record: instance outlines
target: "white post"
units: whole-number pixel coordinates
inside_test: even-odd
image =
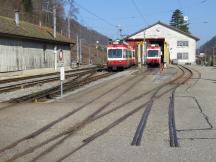
[[[63,82],[65,79],[65,73],[63,65],[60,69],[60,83],[61,87],[60,85],[61,91],[61,98],[63,95]]]
[[[63,81],[59,81],[61,82],[61,98],[63,95]]]

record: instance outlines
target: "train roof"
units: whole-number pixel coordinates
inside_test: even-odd
[[[126,44],[108,44],[107,47],[108,48],[118,47],[129,48],[130,46]]]
[[[128,48],[132,49],[132,48],[128,43],[121,40],[117,40],[109,42],[109,45],[108,43],[107,48]]]
[[[149,48],[153,49],[162,48],[157,44],[150,44],[146,46],[148,47],[146,48]]]

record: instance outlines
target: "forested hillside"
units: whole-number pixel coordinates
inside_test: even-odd
[[[214,36],[214,37],[201,46],[199,50],[199,53],[205,53],[205,64],[208,65],[216,65],[216,36]]]
[[[57,22],[57,31],[62,34],[68,36],[70,31],[70,34],[71,38],[76,39],[77,36],[84,39],[89,43],[90,43],[94,44],[97,40],[98,41],[102,44],[106,44],[108,40],[108,38],[107,37],[95,31],[81,25],[80,25],[76,19],[78,12],[79,14],[79,9],[75,7],[74,0],[0,0],[0,15],[2,16],[6,16],[12,18],[14,18],[14,10],[19,10],[20,12],[21,20],[30,22],[34,24],[51,27],[53,27],[53,7],[56,6]],[[70,21],[69,23],[68,21],[68,17]]]
[[[101,34],[96,31],[83,26],[77,21],[77,15],[79,14],[79,10],[80,9],[76,8],[74,0],[0,0],[0,16],[11,17],[9,18],[14,18],[14,10],[20,10],[20,17],[21,21],[26,21],[34,24],[48,27],[53,28],[53,11],[54,7],[56,8],[57,24],[57,32],[61,33],[61,34],[71,38],[75,42],[77,42],[77,36],[79,39],[79,45],[78,43],[79,50],[77,51],[77,47],[72,47],[72,60],[77,61],[77,52],[78,52],[82,51],[83,59],[82,63],[87,64],[90,62],[94,64],[100,64],[105,62],[106,52],[104,46],[108,41],[108,37]],[[98,40],[100,44],[96,45],[96,43]]]
[[[214,46],[216,51],[216,36],[213,37],[213,38],[208,41],[200,47],[200,52],[207,53],[208,54],[212,54],[213,52],[213,48]]]

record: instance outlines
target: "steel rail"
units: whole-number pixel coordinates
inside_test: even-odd
[[[97,119],[101,117],[102,116],[94,116],[96,115],[104,109],[113,102],[109,102],[97,110],[93,113],[89,115],[86,119],[70,128],[70,129],[65,131],[58,135],[53,137],[47,141],[42,142],[41,144],[37,145],[34,147],[30,148],[31,151],[48,143],[53,140],[65,135],[68,135],[65,137],[61,140],[55,144],[54,143],[54,147],[56,145],[69,136],[75,131],[78,130],[84,126],[84,125],[96,120]],[[55,121],[52,123],[37,131],[30,135],[23,138],[1,150],[0,149],[0,153],[15,146],[19,143],[25,140],[32,138],[36,136],[56,123],[75,113],[76,112],[71,112],[73,113],[70,113],[56,121]],[[29,149],[22,153],[13,157],[12,159],[14,160],[20,157],[20,156],[24,156],[24,155],[29,153]],[[37,160],[38,158],[44,154],[44,153],[41,153],[40,155],[32,160],[33,161]],[[128,91],[129,87],[123,92],[122,91],[122,96],[126,92]],[[120,86],[117,86],[108,91],[107,93],[115,89]],[[52,145],[46,152],[52,150]],[[106,93],[103,95],[99,97],[101,97],[105,95]],[[81,108],[85,107],[86,106],[82,106]],[[90,102],[91,104],[94,100]],[[80,109],[79,107],[77,111]],[[135,81],[131,82],[133,83]],[[135,85],[134,84],[130,84],[133,85]],[[122,85],[121,83],[120,85]]]
[[[174,89],[170,98],[169,109],[168,113],[169,119],[169,123],[168,121],[169,127],[170,147],[179,147],[179,145],[177,135],[175,120],[174,109],[174,102],[175,98],[174,95],[175,91]]]
[[[183,66],[178,66],[179,68],[182,72],[183,73],[172,80],[160,86],[156,89],[154,93],[151,97],[149,101],[149,103],[145,108],[145,110],[140,120],[139,124],[137,128],[131,144],[132,145],[134,145],[139,146],[141,143],[141,141],[143,134],[147,121],[148,117],[150,113],[155,99],[156,99],[162,96],[166,93],[169,92],[174,89],[174,90],[182,84],[183,84],[192,76],[190,75],[188,76],[185,70],[186,69],[192,74],[190,69],[186,68]],[[166,86],[171,84],[172,83],[176,83],[177,85],[161,94],[160,96],[156,96],[159,91]],[[174,128],[175,132],[172,134],[176,134],[176,128],[175,130]],[[172,127],[175,127],[173,124]],[[175,122],[173,121],[172,121],[173,123]]]
[[[55,76],[51,78],[46,78],[38,80],[28,81],[21,83],[17,83],[13,85],[9,85],[2,87],[0,87],[0,93],[10,92],[13,91],[24,88],[32,87],[39,84],[44,84],[50,82],[58,81],[59,80],[59,76]],[[87,70],[87,72],[86,71],[82,72],[69,74],[66,74],[66,79],[67,79],[78,76],[84,74],[89,73]]]
[[[4,79],[0,80],[0,84],[15,82],[20,81],[31,79],[44,77],[56,75],[59,75],[59,72],[50,72],[52,73],[41,74],[28,76],[20,77],[12,78],[8,79]],[[100,69],[100,67],[90,67],[86,68],[78,69],[68,70],[64,72],[66,73],[77,72],[85,70],[98,69]]]
[[[182,84],[184,84],[191,78],[193,74],[192,70],[184,66],[181,66],[181,68],[184,72],[186,75],[184,75],[183,80],[180,81],[182,82],[179,82],[178,86],[175,87],[172,92],[170,99],[168,114],[168,121],[169,131],[169,135],[170,147],[179,147],[179,143],[178,141],[176,128],[175,119],[174,106],[175,108],[175,92],[178,87]],[[188,74],[185,73],[189,72]]]
[[[10,103],[30,102],[33,101],[46,97],[50,97],[58,95],[60,92],[59,85],[58,85],[51,88],[40,91],[29,95],[27,95],[9,100]],[[74,80],[64,83],[64,91],[67,91],[72,90],[81,86],[89,83],[96,80],[112,75],[114,73],[104,73],[104,74],[96,76],[93,76],[83,80],[74,81]]]
[[[100,136],[105,133],[111,128],[116,125],[120,122],[124,121],[126,118],[130,116],[134,113],[138,111],[142,108],[146,106],[147,103],[146,103],[142,105],[135,110],[134,110],[131,112],[130,112],[123,117],[118,119],[118,120],[113,123],[114,124],[108,125],[110,126],[105,128],[107,129],[102,129],[104,130],[99,132],[101,133],[99,133],[92,138],[89,138],[91,139],[84,141],[88,143],[90,142],[99,136]],[[92,119],[94,120],[101,117],[100,115],[98,116],[97,116],[94,118]],[[69,132],[68,137],[74,130],[71,130],[72,132],[69,131],[68,134]],[[31,151],[34,151],[34,148],[32,148],[33,150]],[[32,136],[28,137],[31,138],[32,138]],[[160,96],[156,97],[159,98],[159,97]],[[66,139],[67,137],[67,136],[65,137]],[[77,128],[76,126],[75,128]],[[45,142],[44,144],[46,144]],[[28,153],[27,151],[26,153]],[[20,155],[22,155],[21,153]],[[90,120],[91,122],[91,119]],[[58,142],[57,143],[58,145]],[[16,159],[16,156],[15,157]]]

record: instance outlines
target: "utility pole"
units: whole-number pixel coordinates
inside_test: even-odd
[[[79,36],[77,34],[77,44],[76,42],[77,50],[77,65],[79,65]]]
[[[53,26],[54,24],[53,29],[53,35],[55,40],[56,38],[56,4],[54,4],[53,9]],[[55,43],[54,50],[54,69],[57,70],[57,46]]]
[[[142,47],[140,42],[138,45],[138,68],[142,69],[141,68],[142,66],[141,63],[142,65],[141,60],[141,49]]]
[[[215,54],[214,56],[215,49],[214,51],[215,47],[213,47],[213,67],[215,64]]]
[[[72,37],[70,36],[71,32],[70,27],[70,18],[69,15],[67,21],[68,19],[68,38]]]
[[[99,41],[96,41],[96,54],[97,60],[97,64],[99,64],[98,51]]]
[[[56,0],[55,0],[53,4],[52,11],[47,9],[49,8],[48,7],[49,3],[48,1],[44,2],[45,6],[46,5],[44,10],[42,5],[42,11],[46,11],[44,12],[53,14],[53,36],[55,41],[56,39]],[[54,47],[54,70],[57,70],[57,46],[55,42]]]
[[[80,39],[80,63],[82,63],[82,39]]]
[[[145,28],[143,35],[144,33],[143,42],[143,48],[142,61],[143,65],[145,63],[146,59],[147,56],[145,55],[147,54],[146,51],[147,44],[146,41],[146,30]]]
[[[53,9],[53,18],[54,28],[53,26],[54,30],[53,32],[55,33],[53,33],[54,37],[55,40],[56,38],[56,4],[54,4]]]
[[[206,56],[207,58],[207,51],[205,47],[204,51],[205,55],[205,60],[204,65],[206,66],[207,65],[207,61]]]
[[[89,66],[91,63],[91,55],[90,46],[88,47],[89,53]]]

